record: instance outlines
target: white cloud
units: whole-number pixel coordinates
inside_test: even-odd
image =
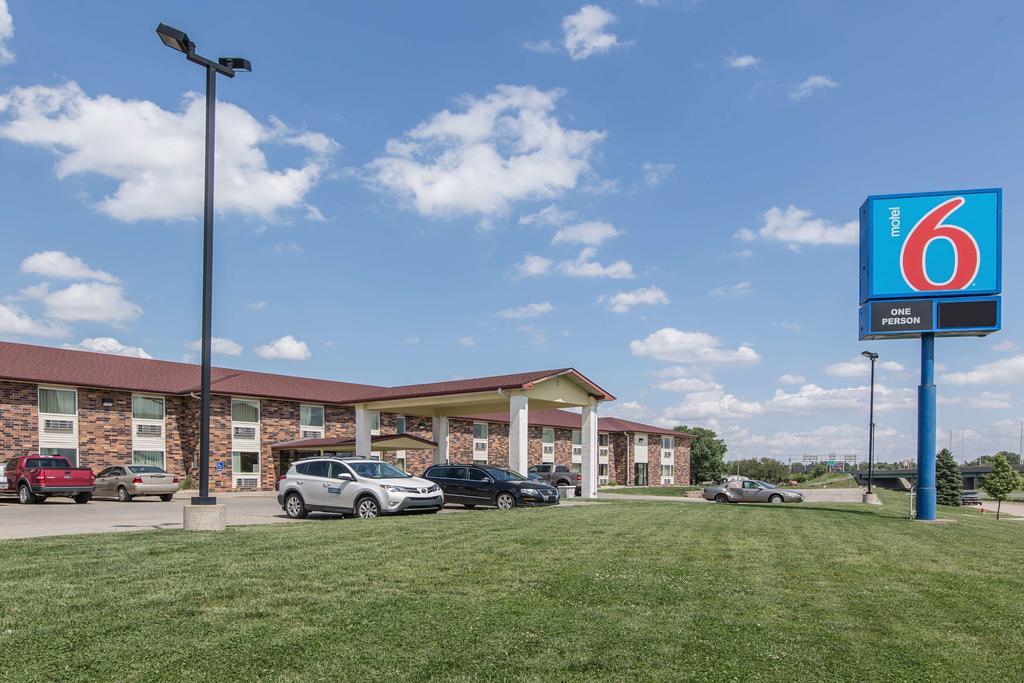
[[[9,11],[7,0],[0,0],[0,65],[10,64],[15,61],[15,57],[8,44],[13,37],[14,31],[13,19]]]
[[[1005,340],[991,346],[991,350],[1001,352],[1006,352],[1013,351],[1017,349],[1017,344],[1010,340]]]
[[[608,408],[608,412],[619,418],[630,420],[645,422],[653,421],[655,417],[654,411],[638,401],[627,401],[621,402],[616,401],[612,406]]]
[[[634,277],[632,266],[628,261],[620,260],[611,263],[606,266],[592,260],[598,250],[592,247],[588,247],[583,249],[575,260],[561,262],[558,267],[561,272],[572,277],[608,277],[614,279],[630,279]]]
[[[644,339],[630,341],[630,348],[633,355],[653,358],[665,361],[690,364],[754,364],[760,362],[761,358],[753,348],[744,344],[733,350],[722,348],[720,340],[715,336],[702,332],[682,331],[668,326],[654,332]]]
[[[213,337],[211,340],[211,349],[214,354],[237,356],[241,355],[243,351],[243,347],[232,339],[227,338]],[[201,351],[201,340],[196,340],[186,344],[186,349],[197,352]]]
[[[604,30],[618,19],[612,13],[597,5],[584,5],[577,13],[564,17],[562,23],[564,38],[563,45],[573,60],[582,60],[594,55],[606,53],[614,47],[624,45],[615,35]]]
[[[641,166],[644,176],[644,183],[650,188],[654,188],[662,183],[672,172],[675,168],[675,164],[667,163],[642,162]]]
[[[549,302],[532,303],[517,307],[502,310],[497,313],[498,316],[511,319],[521,319],[532,318],[547,314],[554,310],[554,306]]]
[[[258,356],[265,359],[271,359],[292,360],[297,361],[306,360],[311,357],[311,353],[306,343],[297,339],[291,335],[287,335],[273,341],[266,345],[256,347],[255,351]]]
[[[782,384],[801,385],[806,384],[807,380],[803,375],[784,373],[777,380],[778,383]]]
[[[86,338],[81,340],[78,346],[87,350],[107,354],[146,359],[150,359],[153,357],[141,347],[124,345],[115,338],[107,337],[98,337],[96,338]]]
[[[113,323],[122,323],[136,318],[142,314],[142,308],[124,298],[124,289],[117,285],[93,282],[71,284],[68,288],[45,294],[42,299],[48,318],[64,321],[87,321]]]
[[[0,335],[25,336],[51,338],[68,336],[71,332],[61,325],[35,320],[30,316],[16,307],[0,303]]]
[[[745,401],[731,394],[725,392],[721,385],[716,385],[711,389],[688,394],[680,404],[670,407],[664,411],[663,416],[664,421],[675,422],[697,419],[720,418],[743,418],[764,413],[763,405],[755,401]]]
[[[734,297],[740,297],[748,294],[752,292],[752,283],[749,281],[743,281],[733,285],[716,287],[709,292],[709,295],[721,298]]]
[[[404,339],[404,343],[407,345],[414,346],[420,344],[421,340],[418,336],[411,336]]]
[[[79,257],[72,257],[61,251],[46,251],[33,254],[22,261],[20,268],[22,272],[31,273],[53,278],[87,280],[94,280],[111,284],[118,284],[118,279],[109,273],[99,270],[95,270],[86,265]]]
[[[732,252],[730,255],[737,258],[742,258],[744,259],[753,257],[753,251],[749,248],[745,248]]]
[[[501,85],[483,98],[466,97],[462,101],[465,111],[458,113],[445,110],[396,139],[388,140],[385,156],[375,159],[367,167],[372,185],[379,190],[391,192],[410,202],[420,214],[427,216],[478,214],[485,218],[506,212],[510,203],[530,199],[555,197],[564,191],[575,188],[580,177],[591,170],[589,159],[593,149],[604,137],[604,132],[564,129],[554,115],[555,105],[562,91],[541,91],[531,86]]]
[[[273,246],[273,251],[277,254],[298,254],[304,252],[304,247],[293,241],[287,241],[289,242],[278,243]]]
[[[528,41],[523,43],[523,48],[529,51],[541,54],[550,54],[557,53],[560,49],[551,41],[546,39],[539,41]]]
[[[460,346],[468,348],[476,346],[476,341],[470,336],[463,336],[457,339]]]
[[[612,225],[605,222],[589,221],[560,228],[555,234],[552,240],[554,244],[560,243],[581,244],[597,246],[621,233]]]
[[[246,307],[256,310],[262,310],[266,309],[268,305],[266,301],[257,301],[246,304]]]
[[[798,334],[802,332],[802,326],[798,323],[790,321],[783,320],[773,324],[786,330],[790,332]]]
[[[626,313],[632,308],[639,305],[668,305],[670,301],[666,293],[657,286],[641,288],[630,291],[619,291],[608,299],[608,310],[617,313]]]
[[[866,408],[869,395],[869,387],[865,386],[834,388],[826,388],[813,384],[804,384],[796,392],[790,393],[778,388],[772,398],[764,404],[766,409],[775,412],[799,412]],[[875,410],[909,409],[916,407],[916,391],[908,388],[893,389],[881,384],[875,384]]]
[[[827,88],[829,89],[838,87],[840,84],[826,75],[811,75],[802,82],[791,87],[789,95],[792,100],[798,101],[811,95],[819,89]]]
[[[713,391],[722,389],[722,385],[709,380],[693,377],[682,377],[673,379],[654,385],[659,389],[687,394]]]
[[[736,69],[745,69],[757,66],[761,63],[761,59],[748,54],[746,55],[737,55],[731,56],[726,59],[726,64],[729,68]]]
[[[560,226],[576,218],[576,212],[569,210],[563,210],[552,204],[536,212],[522,216],[518,222],[522,225],[532,225],[536,224],[541,225]]]
[[[870,374],[870,362],[865,358],[858,355],[846,361],[829,364],[825,369],[826,374],[837,377],[868,377]],[[905,371],[905,367],[900,363],[893,361],[882,361],[876,363],[876,369],[889,372],[901,372]]]
[[[1012,406],[1012,395],[1007,392],[1000,392],[982,391],[978,393],[963,397],[952,397],[945,395],[940,395],[937,403],[947,405],[963,405],[970,408],[985,409],[989,410],[998,409],[1006,409]]]
[[[1024,354],[1018,354],[1011,357],[979,365],[968,371],[947,373],[942,376],[941,383],[957,385],[1007,385],[1024,383]]]
[[[55,173],[60,180],[75,175],[97,174],[117,181],[117,190],[97,202],[96,209],[121,221],[184,219],[201,214],[203,181],[204,136],[204,98],[195,92],[185,95],[182,112],[167,111],[147,100],[122,100],[109,95],[89,97],[77,83],[71,82],[58,86],[15,87],[0,97],[0,113],[5,115],[0,128],[0,137],[53,151],[59,158]],[[304,206],[304,198],[323,176],[330,156],[338,147],[334,141],[320,133],[296,133],[274,118],[266,126],[237,105],[219,101],[217,135],[217,210],[271,218],[281,209]],[[301,167],[276,171],[269,169],[263,146],[273,144],[297,147],[309,154]]]
[[[521,262],[517,264],[515,272],[517,277],[523,278],[544,275],[549,273],[553,264],[552,260],[539,255],[530,254],[526,254]]]
[[[859,240],[859,226],[857,221],[850,221],[841,225],[837,225],[821,218],[812,218],[812,212],[790,205],[784,210],[774,206],[764,213],[764,225],[756,232],[745,228],[738,231],[734,236],[747,242],[759,239],[778,241],[794,246],[805,245],[856,245]]]

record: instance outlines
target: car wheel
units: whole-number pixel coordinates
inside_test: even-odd
[[[288,517],[294,519],[304,519],[308,514],[303,500],[299,494],[292,492],[287,495],[284,502],[284,509]]]
[[[723,493],[718,493],[714,499],[716,503],[729,503],[730,501],[727,495]]]
[[[516,504],[515,499],[510,493],[504,492],[498,495],[496,499],[496,505],[499,509],[506,510],[514,508]]]
[[[89,502],[92,497],[92,493],[87,492],[83,492],[73,496],[73,499],[76,504],[84,504]]]
[[[781,504],[785,501],[781,495],[776,494],[769,497],[769,502],[772,504]]]
[[[123,503],[132,502],[133,497],[127,490],[124,486],[120,486],[117,490],[117,500]]]
[[[173,494],[162,494],[159,496],[161,501],[166,502],[171,502],[173,499]]]
[[[356,509],[356,516],[363,519],[375,518],[379,516],[380,512],[379,506],[376,500],[371,496],[365,496],[357,502]]]
[[[18,498],[20,504],[31,504],[36,502],[37,498],[32,492],[29,486],[23,483],[18,487]]]

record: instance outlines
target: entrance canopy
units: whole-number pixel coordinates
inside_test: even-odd
[[[272,446],[272,450],[314,453],[328,452],[335,453],[356,453],[356,438],[313,438],[280,443]],[[429,449],[437,447],[437,442],[405,433],[390,435],[376,435],[371,437],[371,443],[373,451]]]

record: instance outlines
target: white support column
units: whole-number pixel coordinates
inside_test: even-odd
[[[444,464],[448,462],[449,458],[449,441],[448,437],[449,427],[449,421],[448,417],[441,416],[441,417],[436,416],[432,418],[432,438],[437,444],[434,451],[433,464]]]
[[[363,407],[358,406],[355,408],[356,430],[356,447],[355,456],[362,458],[369,458],[371,455],[371,427],[369,417],[369,412]]]
[[[512,395],[510,400],[509,455],[509,469],[526,476],[528,471],[528,397],[524,395]]]
[[[582,455],[581,480],[581,495],[585,498],[595,498],[597,494],[598,472],[598,403],[582,407]]]

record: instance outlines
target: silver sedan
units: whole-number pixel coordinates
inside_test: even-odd
[[[114,497],[121,502],[129,502],[137,496],[159,496],[162,501],[169,502],[180,487],[179,478],[156,466],[150,465],[122,465],[109,467],[103,470],[96,476],[94,497]]]
[[[702,494],[704,499],[721,503],[729,503],[752,502],[778,504],[803,502],[804,498],[802,494],[795,491],[780,489],[769,483],[757,480],[743,480],[741,481],[733,481],[718,485],[704,488]]]

